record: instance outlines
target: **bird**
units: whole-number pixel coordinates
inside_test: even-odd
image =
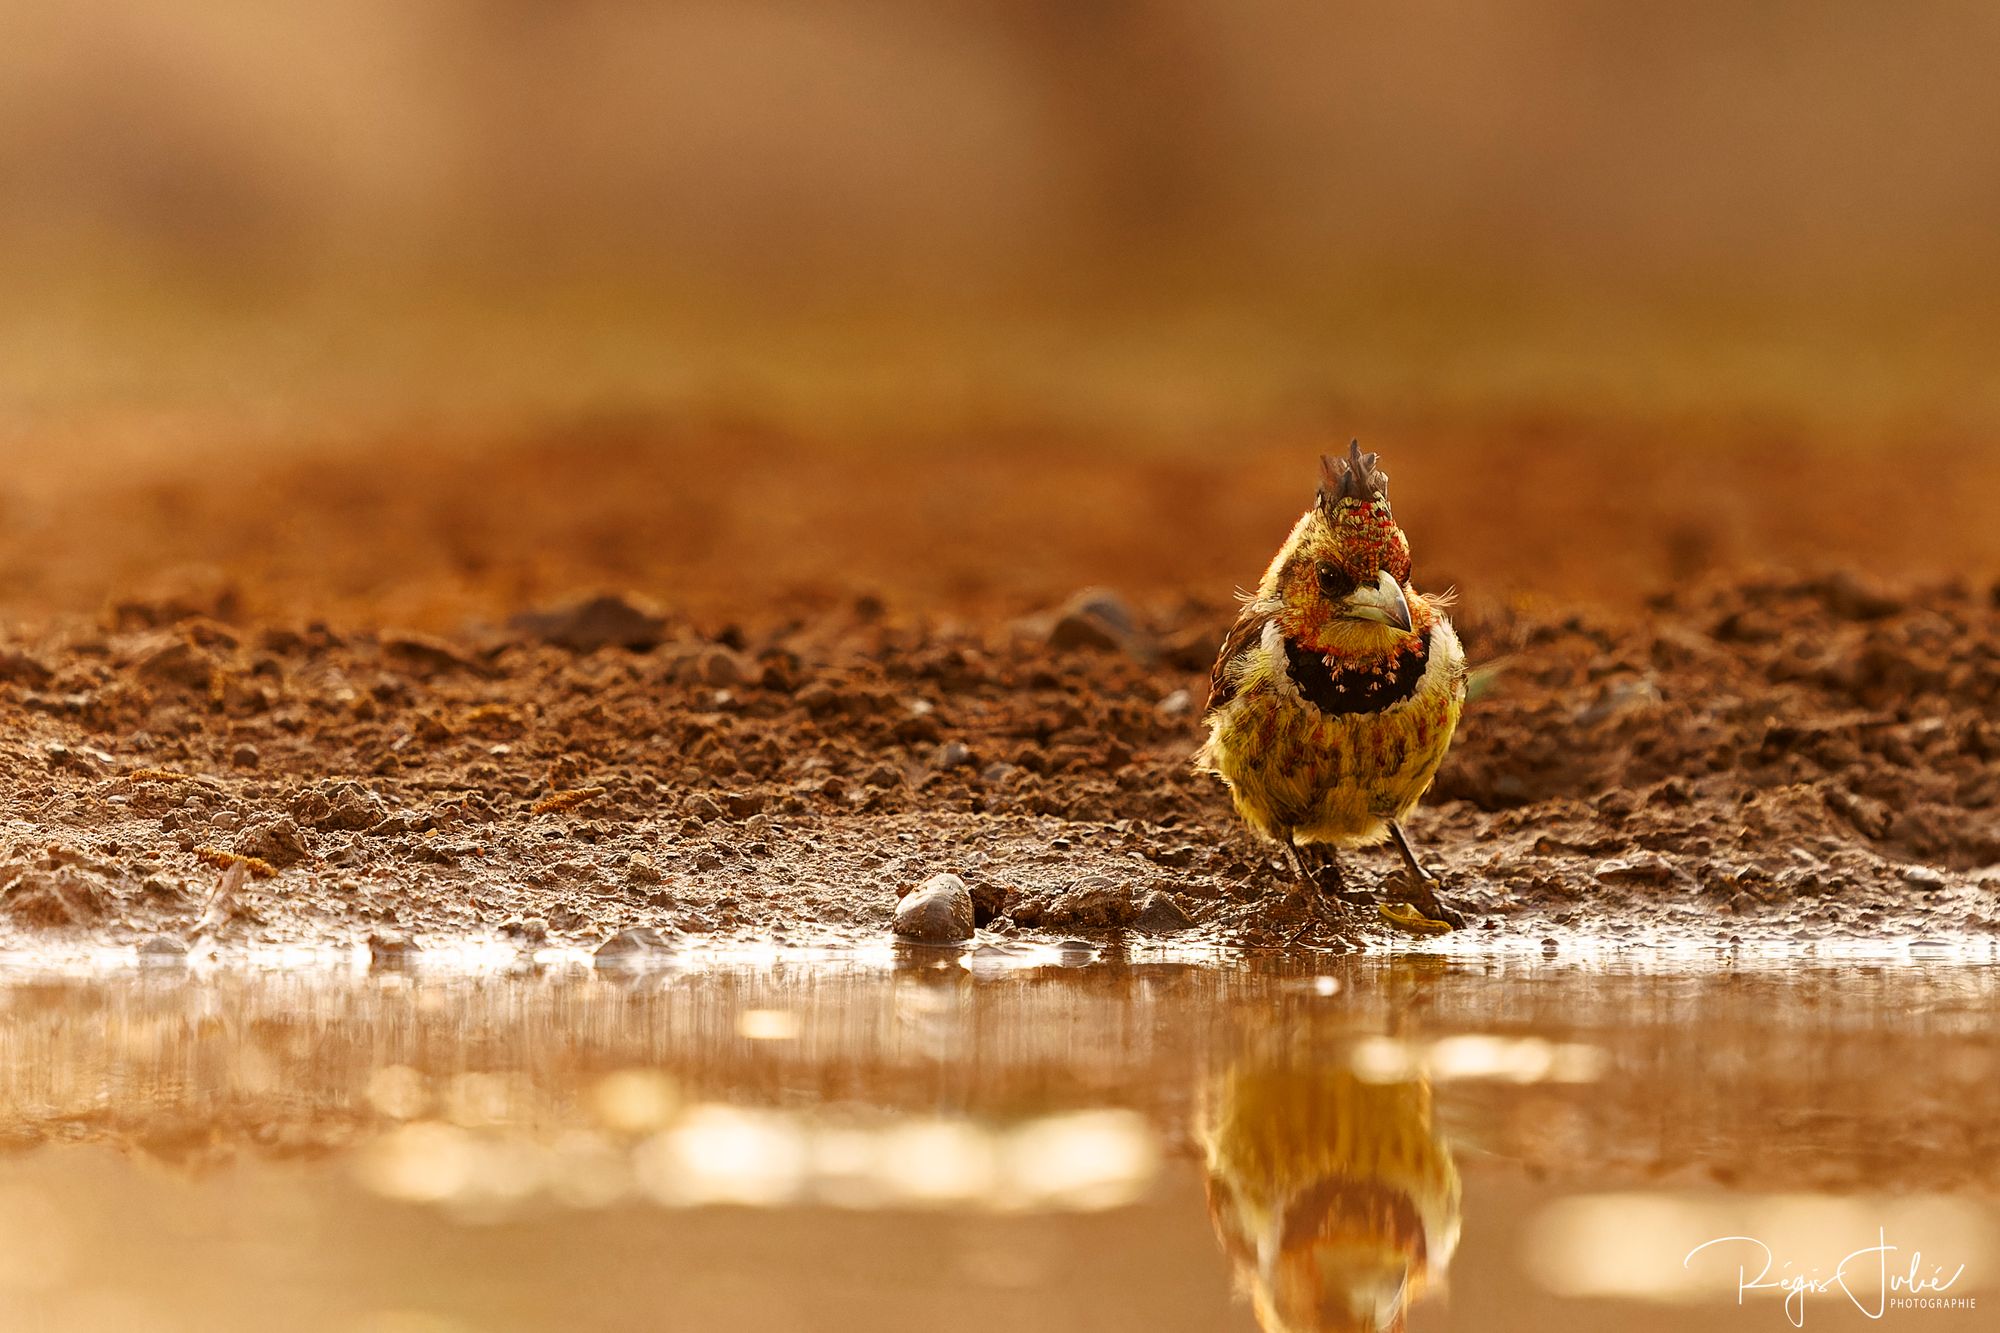
[[[1335,851],[1392,841],[1404,865],[1399,903],[1376,908],[1390,924],[1416,933],[1441,934],[1465,922],[1437,897],[1437,878],[1421,865],[1402,826],[1437,775],[1464,707],[1467,680],[1466,657],[1447,613],[1454,594],[1426,596],[1412,588],[1410,544],[1390,511],[1387,473],[1354,441],[1345,456],[1322,456],[1317,494],[1244,602],[1215,659],[1203,716],[1208,732],[1194,765],[1227,784],[1236,812],[1255,833],[1278,844],[1314,915],[1332,918],[1329,896],[1357,906],[1373,901],[1371,895],[1347,890]],[[1317,858],[1334,886],[1326,891],[1307,862]]]
[[[1427,1077],[1372,1082],[1317,1062],[1251,1057],[1231,1066],[1205,1090],[1197,1126],[1211,1226],[1264,1333],[1403,1333],[1410,1306],[1444,1283],[1462,1228],[1462,1188],[1451,1148],[1434,1123],[1431,1086]]]

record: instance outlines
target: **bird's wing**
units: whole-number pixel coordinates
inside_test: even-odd
[[[1225,639],[1211,670],[1209,694],[1204,709],[1204,713],[1223,707],[1235,696],[1236,684],[1232,678],[1231,667],[1236,658],[1259,641],[1267,624],[1272,620],[1274,613],[1270,610],[1252,603],[1244,606]]]

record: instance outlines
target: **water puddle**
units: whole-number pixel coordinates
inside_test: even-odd
[[[622,973],[562,964],[528,974],[148,969],[70,975],[0,972],[0,1320],[5,1329],[424,1333],[562,1329],[1447,1329],[1987,1327],[2000,1303],[2000,1054],[1993,1037],[1994,969],[1942,962],[1746,965],[1662,971],[1509,959],[1389,958],[1218,964],[1065,957],[1059,950],[1007,959],[812,957]]]

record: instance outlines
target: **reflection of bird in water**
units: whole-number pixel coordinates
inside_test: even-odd
[[[1266,1331],[1402,1330],[1407,1307],[1445,1270],[1458,1239],[1461,1185],[1450,1153],[1433,1128],[1430,1087],[1424,1080],[1368,1084],[1341,1070],[1245,1064],[1231,1070],[1211,1088],[1202,1135],[1206,1150],[1211,1223]]]

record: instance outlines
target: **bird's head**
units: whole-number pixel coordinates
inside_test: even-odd
[[[1388,1333],[1405,1329],[1407,1308],[1443,1279],[1458,1244],[1462,1192],[1452,1154],[1432,1122],[1430,1085],[1419,1080],[1369,1084],[1348,1071],[1251,1060],[1232,1068],[1208,1090],[1199,1131],[1207,1156],[1207,1194],[1211,1225],[1265,1333]]]
[[[1361,452],[1356,441],[1345,457],[1322,457],[1319,490],[1314,504],[1301,518],[1268,569],[1259,594],[1279,602],[1278,617],[1287,635],[1328,652],[1363,653],[1394,650],[1425,627],[1430,609],[1407,589],[1411,566],[1408,541],[1392,515],[1387,490],[1388,474],[1376,466],[1377,454]]]

